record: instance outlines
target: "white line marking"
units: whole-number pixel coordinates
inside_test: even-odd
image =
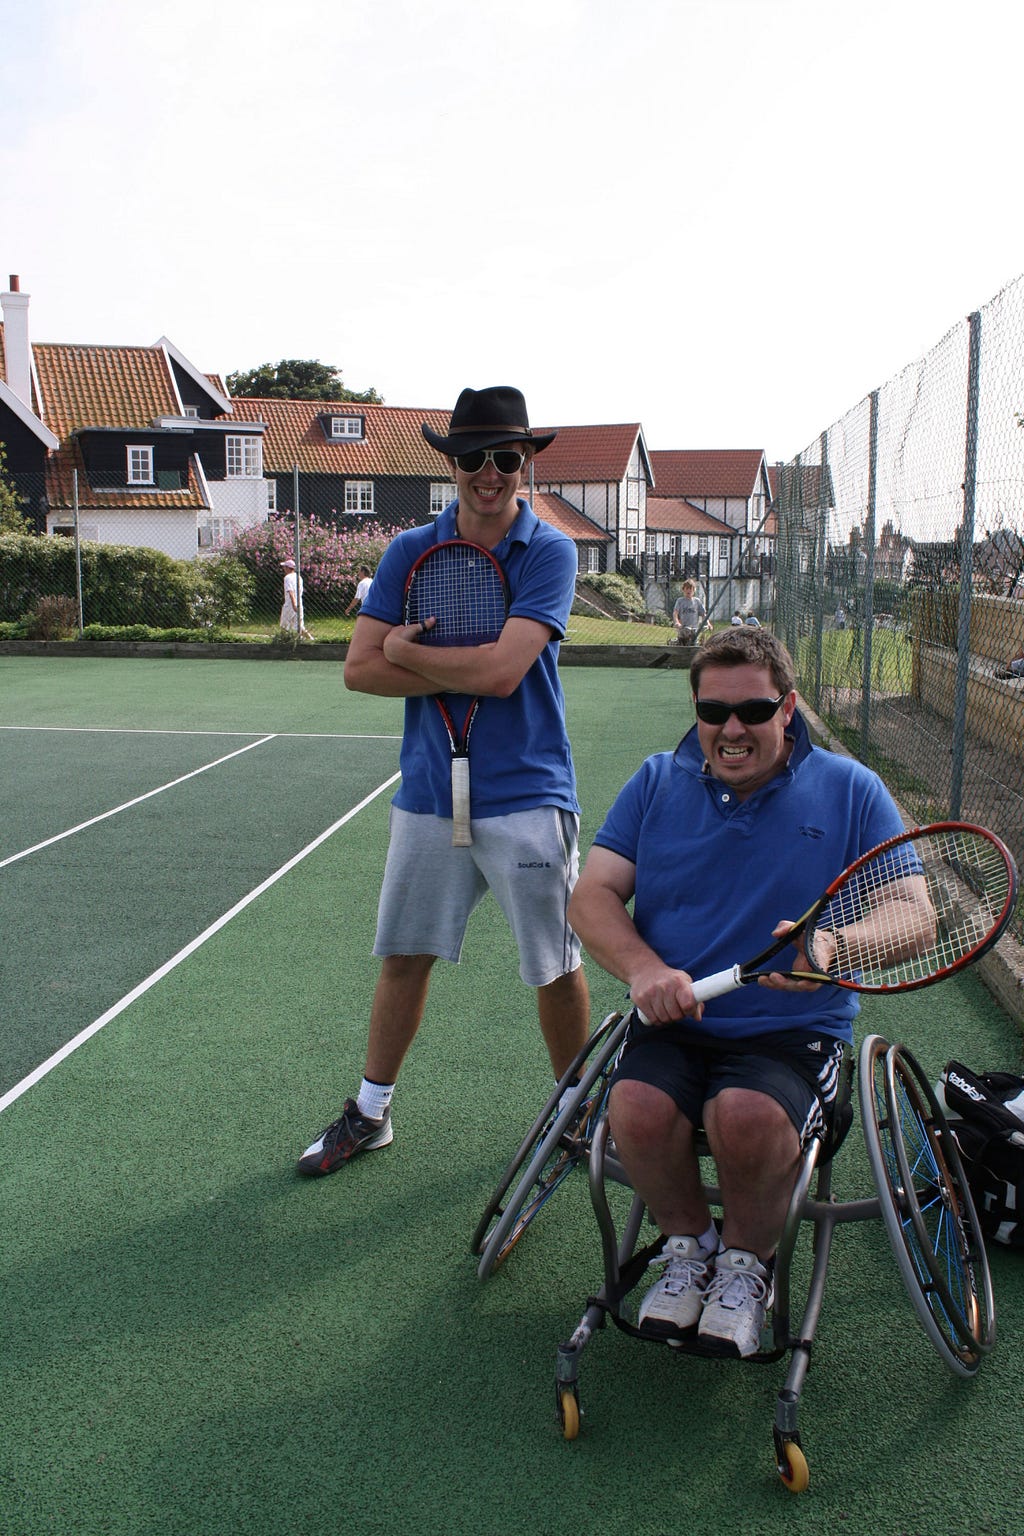
[[[400,775],[396,772],[300,851],[119,1001],[46,1060],[0,1098],[0,1114],[89,1039],[165,977],[273,885],[319,847],[331,836],[396,782]]]
[[[159,735],[243,737],[255,735],[253,731],[204,730],[163,728],[119,728],[19,725],[0,725],[0,731],[42,732],[94,734]],[[284,739],[318,739],[359,741],[364,740],[402,740],[401,733],[281,732],[269,733]]]
[[[0,860],[0,869],[98,824],[153,797],[179,785],[203,773],[274,739],[274,735],[268,735],[220,758],[103,813],[6,858]]]

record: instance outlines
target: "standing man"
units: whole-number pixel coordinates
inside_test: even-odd
[[[904,826],[882,781],[859,762],[813,746],[797,709],[793,665],[785,647],[762,627],[724,629],[698,651],[689,670],[697,722],[674,752],[650,757],[621,791],[598,834],[570,904],[570,917],[590,955],[625,984],[648,1024],[635,1021],[609,1096],[610,1127],[620,1159],[664,1236],[661,1277],[640,1302],[640,1325],[669,1341],[696,1333],[710,1352],[746,1356],[758,1351],[764,1316],[773,1299],[773,1263],[805,1143],[826,1124],[834,1106],[843,1044],[850,1041],[858,1000],[853,992],[773,975],[702,1005],[693,997],[692,978],[716,973],[786,929],[844,867]],[[710,1215],[695,1151],[695,1129],[703,1124],[716,1163],[724,1216],[720,1235]],[[935,922],[923,876],[901,881],[923,939],[932,940]],[[779,956],[779,970],[808,969],[800,946]]]
[[[425,1010],[431,970],[437,958],[458,962],[469,916],[490,888],[517,939],[521,979],[535,989],[540,1025],[556,1079],[564,1072],[588,1036],[589,1000],[578,940],[567,923],[567,904],[578,873],[579,812],[557,660],[575,589],[577,554],[573,542],[540,519],[518,494],[532,457],[549,446],[556,433],[533,435],[524,398],[517,389],[501,386],[461,392],[445,437],[422,425],[424,438],[449,461],[457,498],[432,524],[399,533],[383,556],[356,623],[345,666],[347,688],[406,700],[401,759],[402,781],[392,803],[391,836],[379,907],[374,952],[382,961],[371,1012],[363,1081],[357,1095],[298,1160],[299,1172],[325,1176],[359,1153],[385,1146],[393,1140],[390,1107],[396,1080]],[[497,643],[474,648],[420,646],[421,627],[402,623],[405,580],[415,560],[434,543],[457,538],[484,545],[502,565],[510,590],[509,615]],[[482,697],[472,736],[472,846],[452,847],[450,743],[432,696],[440,692]]]

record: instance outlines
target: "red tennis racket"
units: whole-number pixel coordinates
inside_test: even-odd
[[[768,962],[802,935],[809,969],[780,971],[787,978],[830,984],[866,994],[909,991],[940,981],[978,959],[994,945],[1013,914],[1017,892],[1017,870],[1012,856],[999,838],[986,829],[966,823],[945,822],[914,829],[886,841],[862,856],[840,874],[788,932],[749,960],[693,983],[695,999],[704,1001],[748,984],[774,969]]]
[[[407,624],[434,622],[420,637],[421,644],[469,647],[492,643],[499,638],[508,614],[508,585],[500,564],[489,550],[465,540],[450,540],[437,543],[419,557],[410,570],[405,586],[404,617]],[[480,700],[472,697],[459,727],[447,697],[440,693],[433,697],[446,730],[451,748],[453,846],[471,845],[469,743]]]

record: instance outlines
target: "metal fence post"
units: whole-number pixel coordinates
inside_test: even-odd
[[[84,616],[81,559],[81,547],[79,518],[78,473],[77,469],[72,470],[72,490],[75,552],[76,587],[78,615],[79,639],[84,631]]]
[[[296,644],[300,643],[304,630],[303,582],[301,571],[301,542],[299,513],[300,509],[299,498],[299,467],[293,465],[293,497],[294,517],[293,540],[293,557],[295,562],[297,615]]]
[[[873,606],[876,541],[876,518],[879,390],[875,389],[869,397],[869,435],[868,500],[865,522],[865,582],[862,606],[863,636],[863,655],[861,689],[861,761],[870,762],[870,729],[873,644]]]
[[[958,613],[956,673],[953,718],[950,800],[950,815],[957,819],[961,814],[968,685],[970,662],[970,631],[973,583],[973,551],[974,539],[981,341],[981,314],[977,310],[968,316],[969,333],[966,428],[965,437],[964,511],[960,542],[960,587]]]

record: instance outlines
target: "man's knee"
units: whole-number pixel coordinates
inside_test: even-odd
[[[609,1099],[609,1119],[613,1137],[623,1142],[628,1141],[636,1147],[649,1146],[654,1150],[664,1147],[667,1138],[671,1132],[677,1132],[684,1119],[674,1100],[662,1090],[648,1083],[630,1079],[622,1079],[614,1084]]]

